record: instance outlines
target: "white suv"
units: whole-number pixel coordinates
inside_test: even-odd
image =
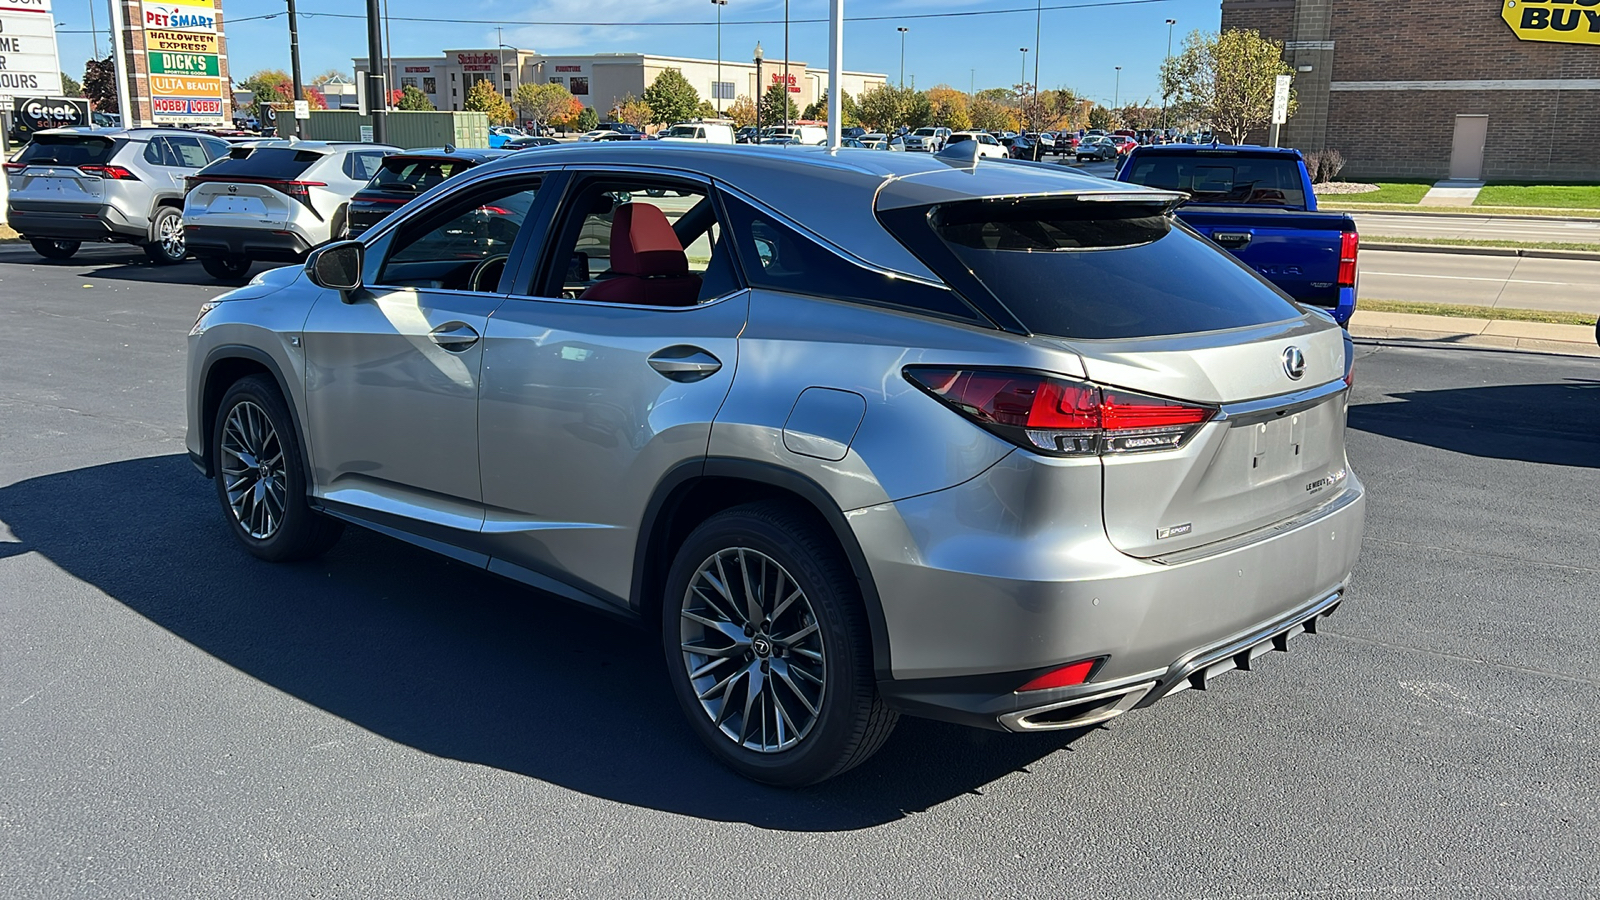
[[[907,151],[924,151],[936,153],[945,146],[952,133],[951,128],[930,126],[918,129],[906,138],[905,142]]]
[[[199,258],[208,273],[221,280],[241,280],[255,260],[298,262],[315,246],[348,236],[348,207],[351,197],[366,185],[379,168],[384,157],[400,149],[371,143],[269,140],[236,145],[225,155],[189,178],[182,215],[190,253]]]
[[[1008,154],[1006,148],[992,135],[986,132],[973,130],[953,133],[948,139],[946,145],[951,146],[971,141],[978,143],[978,157],[1006,158]]]

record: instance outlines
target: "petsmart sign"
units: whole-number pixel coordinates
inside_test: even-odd
[[[1600,0],[1503,0],[1502,17],[1519,39],[1526,41],[1555,42],[1600,45]]]
[[[58,96],[62,93],[55,29],[50,0],[0,0],[0,98]]]
[[[209,0],[162,0],[141,3],[142,21],[146,39],[147,81],[152,107],[152,120],[157,123],[224,123],[229,97],[228,87],[221,77],[219,50],[218,8]]]

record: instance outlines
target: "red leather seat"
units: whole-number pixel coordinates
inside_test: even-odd
[[[659,306],[692,306],[698,302],[702,278],[689,273],[686,255],[678,238],[661,209],[646,203],[626,203],[615,208],[610,239],[610,261],[609,276],[580,294],[580,299]]]

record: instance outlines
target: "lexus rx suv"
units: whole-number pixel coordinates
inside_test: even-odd
[[[187,254],[182,208],[186,178],[228,152],[228,142],[209,135],[174,129],[73,128],[37,132],[15,158],[4,164],[8,190],[7,220],[44,258],[70,259],[84,242],[113,242],[139,245],[151,261],[163,265],[182,262]]]
[[[332,549],[346,525],[362,526],[657,630],[672,688],[692,729],[718,759],[749,778],[780,785],[814,784],[862,762],[881,746],[901,713],[1017,733],[1084,727],[1253,667],[1340,605],[1362,538],[1365,490],[1347,464],[1343,437],[1353,356],[1346,333],[1323,312],[1298,305],[1170,215],[1183,196],[1010,161],[800,148],[768,154],[738,148],[576,144],[498,159],[440,184],[353,241],[335,243],[205,305],[188,339],[188,452],[213,483],[225,525],[250,553],[269,562],[308,558]]]

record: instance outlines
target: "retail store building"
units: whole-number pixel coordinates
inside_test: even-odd
[[[719,66],[718,61],[631,53],[606,53],[576,56],[546,55],[530,50],[447,49],[440,57],[393,57],[386,68],[395,88],[418,87],[439,110],[461,110],[469,89],[478,81],[498,79],[505,96],[509,98],[520,83],[559,83],[568,88],[576,98],[605,116],[628,96],[639,97],[662,71],[677,68],[703,98],[726,110],[738,96],[756,97],[759,79],[762,94],[768,86],[786,81],[784,62],[780,59],[765,58],[758,69],[754,60],[724,59]],[[810,67],[802,61],[790,61],[786,70],[791,98],[801,110],[817,100],[828,87],[828,69]],[[843,72],[843,89],[853,97],[870,88],[887,83],[886,74]],[[358,84],[364,77],[369,65],[365,57],[353,59]]]
[[[1345,178],[1460,178],[1511,181],[1600,181],[1600,8],[1576,0],[1222,0],[1222,28],[1254,29],[1285,44],[1286,59],[1294,69],[1298,111],[1283,128],[1282,144],[1306,150],[1337,149],[1347,160]]]

